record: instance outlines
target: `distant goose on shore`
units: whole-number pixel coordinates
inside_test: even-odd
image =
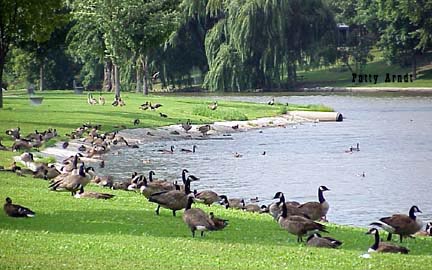
[[[368,252],[372,252],[393,253],[397,253],[408,254],[409,252],[410,251],[406,248],[389,242],[384,242],[380,241],[379,233],[377,229],[376,228],[372,228],[365,234],[369,234],[374,235],[375,240],[373,244],[368,250]]]
[[[318,189],[318,198],[319,202],[309,202],[302,204],[297,207],[300,209],[306,214],[313,220],[319,220],[321,219],[326,220],[326,216],[329,209],[329,205],[327,201],[326,201],[324,197],[323,192],[331,190],[324,186],[320,186]]]
[[[135,119],[133,122],[134,127],[135,126],[140,124],[140,120],[139,119]]]
[[[219,201],[220,199],[219,195],[215,192],[210,190],[206,190],[199,192],[196,191],[198,190],[194,190],[194,192],[195,200],[196,200],[209,206],[214,203]]]
[[[378,222],[374,222],[369,225],[373,226],[377,226],[385,230],[389,233],[388,236],[387,241],[390,241],[392,237],[392,234],[398,234],[400,237],[400,241],[402,244],[403,237],[407,237],[412,235],[416,233],[421,230],[423,224],[421,220],[415,216],[415,213],[422,213],[418,207],[414,205],[409,209],[409,215],[399,214],[395,214],[389,217],[385,217],[381,218]]]
[[[191,149],[187,149],[183,148],[179,151],[183,152],[190,153],[195,153],[197,147],[195,146],[197,145],[193,145],[192,150]]]
[[[157,151],[164,154],[173,154],[174,152],[174,148],[176,148],[172,145],[170,148],[170,150],[164,149],[158,149]]]
[[[163,113],[159,113],[160,117],[165,118],[169,117],[168,116],[168,115]]]
[[[239,158],[243,157],[243,155],[237,152],[235,152],[234,155],[235,158]]]
[[[273,106],[275,103],[275,101],[273,97],[267,104]]]
[[[182,127],[185,131],[187,133],[192,127],[190,120],[189,119],[185,122],[187,123],[182,123],[181,127],[182,125]]]
[[[106,102],[104,97],[101,95],[99,95],[99,105],[105,105],[105,101]]]
[[[221,203],[223,205],[228,209],[228,208],[239,209],[244,209],[245,205],[244,199],[233,198],[229,199],[228,198],[226,195],[220,195]]]
[[[233,125],[232,128],[232,129],[237,130],[239,129],[239,124],[235,124],[237,125]]]
[[[35,212],[34,212],[28,208],[24,207],[20,205],[12,204],[12,199],[8,197],[6,198],[6,202],[4,205],[4,210],[7,215],[11,217],[33,217],[35,216]]]
[[[202,133],[203,136],[206,136],[208,132],[209,130],[210,132],[211,126],[207,124],[208,125],[200,126],[198,129],[198,131]]]
[[[208,108],[212,110],[216,110],[218,107],[217,101],[213,102],[213,103],[208,105]]]

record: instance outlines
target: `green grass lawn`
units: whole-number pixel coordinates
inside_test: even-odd
[[[181,212],[173,218],[171,212],[162,208],[160,217],[154,214],[155,205],[148,203],[144,196],[134,192],[116,191],[109,191],[116,195],[114,199],[106,201],[87,199],[75,199],[67,193],[57,193],[48,191],[48,182],[27,177],[19,177],[10,173],[2,173],[0,179],[0,199],[10,196],[16,203],[29,207],[36,212],[36,217],[31,219],[16,219],[8,217],[2,211],[0,215],[0,269],[193,269],[402,269],[430,269],[431,262],[432,238],[421,238],[405,240],[404,245],[412,250],[409,255],[387,254],[374,254],[371,259],[359,258],[373,242],[372,237],[365,235],[365,229],[329,224],[330,235],[345,242],[339,250],[330,250],[310,248],[296,242],[296,237],[288,234],[269,216],[242,212],[237,210],[226,210],[218,206],[193,205],[230,220],[230,224],[225,230],[207,233],[204,238],[198,237],[193,239],[189,230],[181,218]],[[102,191],[102,187],[90,186],[87,190]]]
[[[398,87],[402,88],[411,87],[432,87],[432,67],[431,63],[432,59],[432,54],[426,54],[419,60],[418,67],[417,80],[412,82],[404,83],[393,82],[387,83],[385,81],[386,73],[397,75],[402,75],[413,72],[412,71],[411,67],[402,67],[398,65],[388,65],[376,51],[375,54],[375,60],[367,64],[363,74],[375,74],[379,75],[377,85],[374,82],[352,83],[352,74],[347,68],[337,67],[308,71],[304,71],[298,72],[298,76],[304,76],[304,80],[299,82],[308,86],[318,86],[323,87],[327,86],[340,87]]]

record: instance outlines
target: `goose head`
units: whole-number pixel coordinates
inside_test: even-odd
[[[319,190],[323,192],[326,191],[330,191],[330,189],[325,186],[321,186],[320,185]]]
[[[277,199],[282,197],[285,195],[281,192],[277,192],[274,196],[273,199]]]
[[[378,229],[374,228],[371,228],[364,234],[375,235],[379,234]]]
[[[6,203],[9,204],[13,203],[12,202],[12,199],[8,197],[6,199]]]

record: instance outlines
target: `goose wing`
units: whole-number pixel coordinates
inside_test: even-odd
[[[301,209],[302,212],[306,214],[313,220],[317,220],[321,218],[322,216],[322,211],[321,204],[318,202],[308,202],[303,204],[302,204],[297,208]]]

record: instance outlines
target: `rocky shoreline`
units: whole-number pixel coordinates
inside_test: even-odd
[[[129,146],[143,144],[147,142],[152,142],[162,140],[186,140],[195,139],[199,140],[218,139],[231,139],[229,134],[237,132],[244,132],[249,130],[276,127],[285,127],[289,125],[294,125],[306,122],[318,122],[318,120],[301,117],[293,113],[288,113],[280,116],[260,118],[254,120],[238,121],[222,121],[211,124],[211,128],[205,136],[197,129],[204,125],[190,125],[193,127],[187,132],[182,128],[181,124],[159,127],[160,128],[148,128],[126,129],[118,131],[118,135],[123,137],[128,142]],[[91,147],[91,144],[83,142],[82,138],[69,141],[69,145],[65,150],[62,146],[62,142],[58,142],[54,146],[43,149],[40,153],[45,156],[49,156],[53,157],[59,162],[79,152],[78,148],[82,145]],[[99,162],[103,159],[99,155],[91,158],[82,158],[88,162]],[[128,146],[122,144],[120,145],[111,146],[111,152]]]

